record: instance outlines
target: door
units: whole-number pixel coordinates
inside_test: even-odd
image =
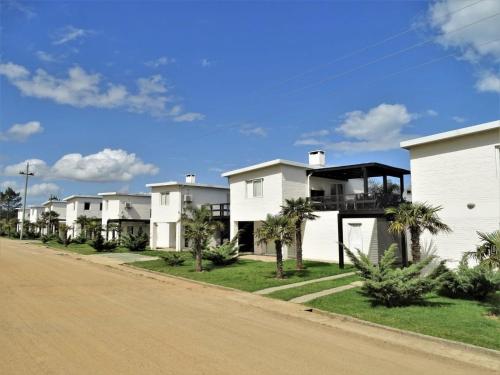
[[[254,221],[248,222],[238,222],[238,227],[239,235],[238,239],[239,249],[240,252],[254,252]]]

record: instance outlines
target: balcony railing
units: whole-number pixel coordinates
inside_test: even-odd
[[[206,207],[207,207],[211,210],[213,218],[228,218],[230,215],[230,204],[228,203],[223,203],[219,204],[207,204]]]
[[[399,194],[368,194],[361,193],[357,194],[347,194],[331,196],[324,196],[310,197],[309,199],[315,210],[322,211],[383,211],[383,209],[400,204],[402,200]]]

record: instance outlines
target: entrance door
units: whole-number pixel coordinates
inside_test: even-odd
[[[239,251],[242,252],[254,252],[254,224],[253,220],[248,222],[238,222],[239,238],[238,237]]]

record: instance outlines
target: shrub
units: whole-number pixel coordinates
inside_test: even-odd
[[[114,241],[106,241],[103,236],[99,233],[96,238],[95,240],[90,241],[90,245],[98,252],[111,252],[115,250],[118,244]]]
[[[181,254],[172,252],[169,252],[160,256],[165,262],[168,265],[174,267],[183,265],[185,261],[185,259]]]
[[[149,240],[148,235],[144,233],[141,233],[136,235],[130,234],[129,234],[122,239],[122,245],[131,251],[144,251],[148,245],[149,244]]]
[[[366,254],[357,251],[357,257],[350,249],[345,248],[346,253],[365,281],[361,289],[362,294],[371,299],[374,304],[380,304],[388,307],[403,306],[421,302],[424,295],[432,290],[437,282],[431,277],[425,277],[421,275],[421,271],[430,264],[434,257],[428,257],[423,260],[405,268],[395,268],[395,259],[396,244],[392,244],[385,252],[378,265],[372,263]]]
[[[87,243],[88,240],[87,237],[84,236],[86,235],[80,234],[79,235],[75,237],[72,241],[74,243],[79,244],[83,244]]]
[[[483,300],[500,289],[500,272],[492,270],[489,266],[482,264],[473,267],[469,267],[467,260],[467,254],[462,259],[457,270],[453,271],[449,270],[439,277],[438,294],[452,298],[459,298],[479,300]]]
[[[211,261],[214,265],[219,266],[223,266],[231,264],[238,260],[238,253],[239,247],[236,243],[238,238],[234,237],[232,241],[227,241],[221,245],[208,249],[203,252],[203,259]]]
[[[42,235],[40,238],[40,239],[44,244],[50,241],[56,241],[60,238],[56,235],[52,234],[48,235]]]

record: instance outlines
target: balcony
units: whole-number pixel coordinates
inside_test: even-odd
[[[357,194],[348,194],[332,196],[320,196],[308,198],[316,211],[338,211],[343,212],[376,213],[384,213],[385,208],[399,205],[403,200],[399,194],[368,194],[361,193]]]
[[[219,204],[208,204],[206,205],[210,210],[212,214],[212,217],[217,218],[229,218],[230,214],[230,204],[228,203],[221,203]]]

